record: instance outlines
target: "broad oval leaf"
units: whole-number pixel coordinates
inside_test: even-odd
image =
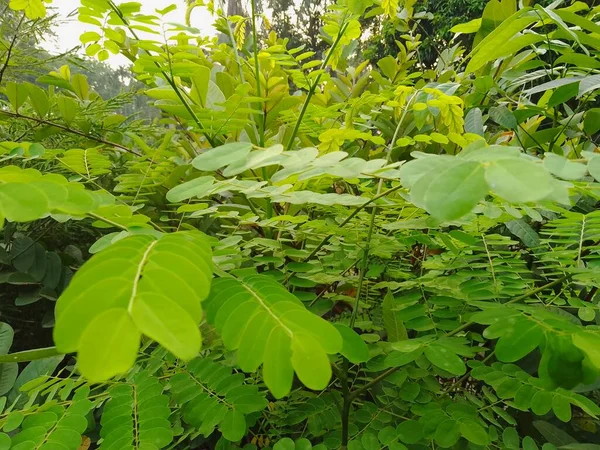
[[[192,161],[192,165],[196,168],[203,171],[214,171],[226,166],[244,161],[249,154],[253,147],[251,143],[237,142],[239,143],[232,143],[211,149],[199,155]]]
[[[121,240],[91,258],[75,276],[57,303],[54,337],[58,349],[65,353],[79,351],[80,368],[85,377],[95,380],[104,380],[124,371],[133,363],[139,344],[140,332],[148,336],[182,359],[192,359],[200,350],[200,336],[198,327],[202,314],[200,303],[208,296],[212,274],[212,253],[206,237],[198,232],[177,232],[158,239],[149,235],[136,235]],[[120,347],[124,348],[118,359],[111,356],[113,352],[118,352]],[[119,333],[127,337],[124,342],[120,342]],[[103,329],[111,332],[104,336]]]
[[[453,160],[446,163],[445,167],[435,173],[430,173],[426,176],[420,178],[413,187],[411,192],[414,203],[425,209],[434,217],[442,221],[456,220],[467,214],[484,198],[488,191],[488,187],[485,177],[485,171],[483,165],[477,162]]]
[[[552,178],[540,164],[536,164],[524,158],[511,158],[494,161],[485,169],[485,177],[492,191],[507,201],[515,203],[523,203],[539,201],[551,194],[553,189],[552,182]]]
[[[438,345],[434,342],[425,348],[424,354],[432,364],[449,373],[455,375],[463,375],[466,371],[466,367],[464,361],[459,356],[452,352],[445,346]]]

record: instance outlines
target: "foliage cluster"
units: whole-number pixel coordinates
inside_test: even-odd
[[[2,297],[17,317],[41,305],[56,346],[9,352],[17,335],[16,349],[28,348],[17,325],[0,325],[0,449],[180,449],[189,448],[303,450],[395,450],[437,448],[594,449],[600,446],[598,392],[600,373],[599,257],[600,115],[600,9],[579,1],[527,6],[508,0],[490,0],[482,17],[452,28],[473,38],[444,49],[431,69],[419,63],[419,40],[410,32],[396,43],[399,51],[372,64],[353,53],[366,18],[374,17],[395,27],[417,20],[411,0],[338,0],[323,17],[324,54],[292,46],[272,31],[253,3],[250,17],[228,16],[215,5],[216,23],[227,39],[207,39],[191,24],[173,24],[163,17],[177,6],[141,15],[139,2],[82,0],[78,20],[98,27],[80,36],[87,54],[102,59],[120,52],[133,62],[131,70],[162,117],[151,124],[115,113],[122,103],[98,95],[86,78],[64,66],[29,83],[2,79],[0,196]],[[46,15],[43,0],[12,0],[8,3],[24,26],[33,26]]]

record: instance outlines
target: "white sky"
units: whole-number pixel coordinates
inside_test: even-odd
[[[44,43],[43,47],[49,51],[54,52],[64,52],[80,45],[79,36],[86,31],[97,31],[97,27],[93,25],[78,22],[77,17],[77,10],[80,5],[79,0],[54,0],[51,6],[57,10],[61,18],[60,24],[56,27],[55,31],[58,36],[58,41],[49,41]],[[162,9],[171,4],[177,4],[178,8],[164,17],[165,21],[169,22],[184,23],[185,11],[185,0],[139,0],[142,5],[142,13],[149,14],[155,14],[155,9]],[[208,36],[212,36],[216,35],[216,31],[212,26],[214,19],[204,7],[196,7],[192,15],[192,25],[203,31]],[[114,67],[121,65],[128,65],[129,61],[120,55],[113,55],[112,53],[107,63]],[[146,35],[147,38],[154,35]]]

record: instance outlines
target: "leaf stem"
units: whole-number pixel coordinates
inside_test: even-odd
[[[44,348],[24,351],[5,355],[0,355],[0,363],[21,362],[28,362],[32,361],[51,357],[55,356],[64,355],[60,352],[54,347],[47,347],[49,348]]]
[[[287,151],[291,150],[305,114],[322,76],[322,72],[320,72],[311,85],[302,107],[294,128],[287,145],[286,149]],[[320,67],[319,70],[324,71],[335,49],[341,40],[348,26],[347,22],[341,26],[340,30],[327,55]]]

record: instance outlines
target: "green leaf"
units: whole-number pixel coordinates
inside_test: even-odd
[[[17,378],[18,374],[18,363],[2,363],[0,366],[0,396],[7,394],[13,387]]]
[[[226,166],[244,161],[249,156],[253,146],[251,143],[238,142],[228,144],[208,150],[196,157],[192,162],[193,166],[198,169],[204,171],[214,171]]]
[[[5,93],[8,98],[11,105],[17,113],[21,107],[26,101],[29,95],[29,91],[26,84],[11,82],[7,82],[5,89]]]
[[[482,20],[481,18],[477,18],[465,23],[463,23],[453,26],[450,30],[450,32],[455,33],[464,33],[468,34],[477,32],[480,28]]]
[[[555,395],[552,401],[552,409],[557,418],[563,422],[568,423],[571,419],[572,416],[571,405],[567,398],[561,395]]]
[[[579,85],[578,97],[581,97],[585,95],[593,92],[600,89],[600,74],[597,75],[587,76],[582,79]]]
[[[105,404],[102,412],[100,434],[103,448],[154,449],[165,448],[170,444],[173,438],[172,423],[168,420],[171,413],[169,406],[170,397],[162,393],[164,389],[158,378],[151,375],[146,371],[137,373],[125,383],[112,383],[107,392],[109,399]],[[84,416],[83,429],[77,430],[83,433],[87,425],[87,420]],[[78,445],[81,443],[81,436]]]
[[[587,167],[582,164],[570,161],[568,159],[552,153],[545,153],[544,166],[549,172],[558,177],[567,180],[578,180],[584,177],[587,172]]]
[[[355,364],[359,364],[369,360],[369,348],[363,339],[355,332],[345,324],[335,323],[334,325],[342,338],[343,342],[343,346],[340,353],[350,361]]]
[[[14,335],[14,331],[12,327],[8,324],[0,321],[0,355],[7,355],[13,342]]]
[[[469,441],[474,444],[479,445],[485,446],[489,444],[490,439],[488,434],[484,428],[476,422],[472,420],[466,419],[460,420],[460,431],[463,437]]]
[[[277,399],[288,394],[291,388],[294,370],[302,382],[312,389],[325,389],[331,376],[331,369],[327,354],[333,354],[342,351],[343,345],[342,337],[334,326],[320,317],[308,311],[297,298],[271,278],[264,275],[253,275],[240,280],[232,278],[221,278],[214,281],[207,304],[207,318],[221,334],[225,346],[230,350],[238,350],[238,363],[243,370],[249,372],[254,371],[264,362],[263,375],[265,383]]]
[[[536,231],[526,222],[522,219],[517,219],[508,222],[505,224],[509,231],[516,236],[520,238],[523,243],[526,247],[531,248],[537,247],[540,243],[540,238]]]
[[[516,429],[512,427],[504,429],[502,436],[502,441],[505,447],[511,449],[519,450],[520,446],[520,440],[519,435]]]
[[[484,132],[482,114],[481,110],[478,108],[471,108],[465,117],[465,132],[476,134],[484,137]]]
[[[319,342],[308,334],[301,333],[297,333],[292,342],[292,365],[298,377],[302,383],[310,389],[319,390],[324,389],[328,384],[332,374],[331,365],[328,357],[321,349]]]
[[[114,308],[102,312],[89,321],[77,344],[78,356],[78,369],[90,382],[98,382],[106,380],[117,374],[126,373],[134,364],[139,350],[141,335],[125,308]],[[56,337],[56,343],[60,342],[60,338]]]
[[[294,368],[291,363],[292,355],[291,344],[292,340],[284,328],[276,327],[272,331],[264,349],[261,358],[263,362],[263,378],[266,385],[276,399],[286,396],[291,390],[293,379]]]
[[[200,304],[209,292],[212,273],[212,254],[207,239],[200,232],[181,232],[168,235],[158,240],[149,235],[138,235],[125,238],[92,257],[77,273],[57,303],[54,339],[59,350],[66,353],[78,351],[80,368],[84,376],[95,381],[105,380],[128,369],[135,359],[141,332],[156,341],[181,359],[192,359],[200,350],[200,336],[198,327],[202,314]]]
[[[578,83],[571,83],[566,85],[561,86],[554,91],[548,101],[548,107],[553,108],[566,102],[577,95],[578,91]],[[579,56],[584,56],[583,54]]]
[[[34,20],[44,18],[46,15],[46,9],[43,0],[10,0],[9,4],[10,8],[18,11],[22,10],[28,18]]]
[[[533,412],[537,415],[541,416],[547,413],[551,410],[552,406],[552,397],[550,393],[544,390],[539,390],[533,397],[531,403],[531,408]]]
[[[174,398],[181,407],[185,422],[200,430],[206,436],[210,435],[218,425],[225,439],[232,441],[238,441],[247,433],[247,427],[245,415],[263,410],[268,405],[266,400],[255,384],[246,384],[242,375],[238,373],[232,373],[232,369],[219,362],[213,361],[207,358],[197,358],[178,370],[169,380]],[[213,413],[207,414],[208,410]]]
[[[448,419],[440,423],[437,428],[435,432],[434,439],[438,446],[444,448],[448,448],[452,447],[457,443],[461,436],[460,428],[459,423],[452,419]]]
[[[166,197],[170,202],[177,203],[196,197],[197,198],[203,198],[213,190],[215,181],[212,176],[202,176],[176,186],[167,193]]]
[[[463,375],[466,371],[466,367],[463,360],[457,355],[451,352],[447,346],[438,345],[435,341],[425,348],[424,353],[427,358],[432,364],[449,373],[455,375]]]
[[[273,450],[295,450],[295,444],[293,440],[289,438],[286,437],[281,439],[273,446]]]
[[[401,312],[394,310],[394,297],[389,289],[384,298],[382,305],[383,322],[387,333],[388,342],[396,342],[402,340],[408,339],[408,335],[403,322],[401,319]]]
[[[506,106],[501,105],[499,106],[494,106],[489,109],[489,115],[492,120],[503,127],[512,130],[517,128],[518,123],[514,115]]]
[[[24,414],[20,411],[13,411],[6,417],[5,422],[3,427],[3,431],[8,433],[18,428],[21,424],[24,418]]]
[[[244,416],[241,412],[236,410],[231,410],[233,411],[228,411],[220,425],[220,429],[223,435],[227,440],[235,442],[241,440],[245,435],[247,430],[246,421]]]
[[[373,432],[368,431],[364,433],[363,433],[361,437],[361,442],[365,450],[380,450],[381,448],[379,441],[377,437]]]
[[[539,450],[538,446],[533,438],[529,436],[524,436],[522,444],[523,450]]]
[[[582,331],[572,335],[572,341],[575,346],[584,352],[591,362],[596,368],[600,369],[600,335],[592,332]]]
[[[599,131],[600,131],[600,108],[592,108],[585,113],[584,122],[584,130],[590,137]]]
[[[423,427],[421,423],[414,420],[405,420],[398,425],[396,429],[397,434],[399,439],[403,442],[407,444],[415,444],[423,438]]]
[[[532,162],[523,158],[513,158],[494,161],[485,169],[485,178],[490,187],[493,192],[509,202],[518,203],[522,203],[533,202],[541,200],[548,196],[552,191],[552,179],[541,165]]]
[[[592,175],[596,181],[600,181],[600,157],[593,157],[588,161],[587,170],[589,171],[590,175]]]
[[[485,178],[485,171],[483,166],[476,162],[455,160],[436,173],[436,176],[426,176],[419,179],[413,187],[411,192],[414,203],[428,211],[432,216],[441,221],[456,220],[468,213],[487,195],[488,187]]]
[[[511,16],[481,41],[474,50],[470,54],[471,58],[465,70],[465,75],[473,72],[484,66],[487,63],[501,56],[511,54],[522,48],[520,42],[515,41],[519,36],[515,37],[519,32],[532,23],[538,20],[536,17],[520,17],[524,14],[525,10],[521,10]]]
[[[76,95],[82,100],[89,100],[89,86],[87,81],[87,77],[82,74],[74,74],[71,81],[73,89]]]
[[[568,445],[577,443],[577,440],[572,437],[567,433],[554,425],[548,422],[540,420],[535,420],[537,421],[533,421],[533,425],[546,440],[550,443],[560,447]]]
[[[36,220],[42,217],[48,213],[50,208],[49,200],[44,191],[32,183],[31,184],[17,183],[7,183],[5,184],[0,184],[0,213],[9,220],[16,222],[28,222]]]
[[[514,362],[521,359],[533,351],[541,342],[544,336],[543,328],[536,322],[532,320],[524,319],[511,322],[506,324],[506,330],[497,343],[496,348],[496,355],[501,362]]]
[[[29,93],[29,99],[31,104],[33,108],[40,118],[44,118],[47,114],[50,108],[49,101],[47,93],[43,89],[36,85],[32,84],[28,84],[27,86]]]
[[[0,450],[9,450],[11,446],[11,439],[8,435],[4,433],[0,433]]]

